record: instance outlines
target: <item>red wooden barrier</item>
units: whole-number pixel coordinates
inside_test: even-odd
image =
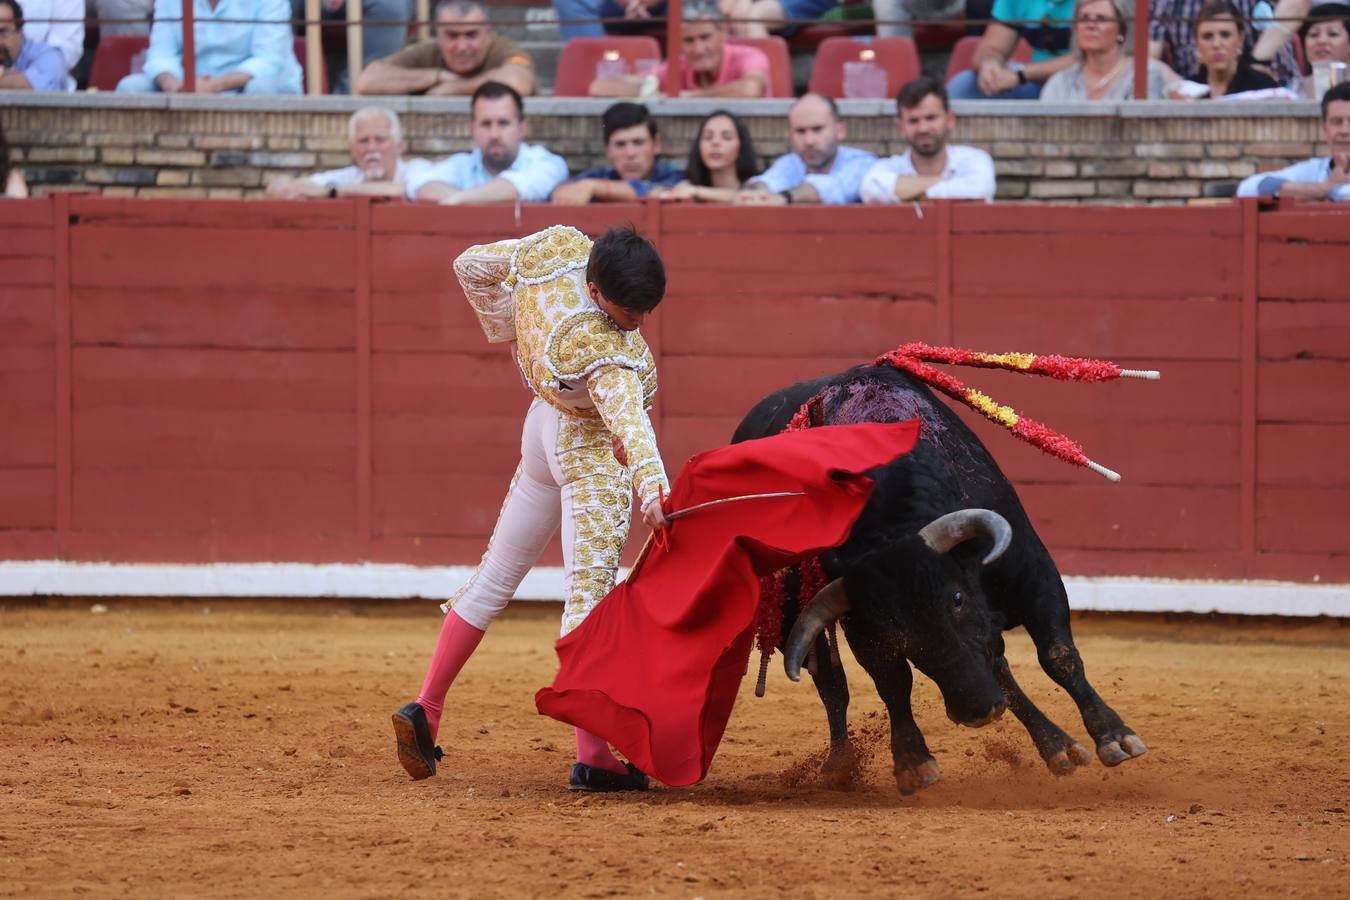
[[[634,222],[658,242],[669,266],[669,297],[647,330],[662,373],[657,422],[672,469],[694,452],[724,442],[747,407],[775,387],[851,365],[908,340],[1101,357],[1165,372],[1160,383],[1063,384],[992,372],[965,372],[971,384],[1080,440],[1093,457],[1125,473],[1118,487],[1049,459],[981,421],[974,425],[1019,487],[1032,516],[1066,573],[1350,581],[1350,547],[1339,524],[1350,501],[1350,405],[1343,388],[1350,383],[1350,216],[1238,206],[1183,209],[952,205],[897,209],[738,209],[649,205],[561,210],[546,206],[455,211],[366,201],[295,203],[157,201],[59,197],[7,203],[0,243],[0,558],[128,561],[375,561],[447,564],[477,561],[517,455],[518,429],[528,398],[506,348],[485,344],[451,275],[450,260],[471,242],[531,232],[563,217],[592,233],[613,222]]]

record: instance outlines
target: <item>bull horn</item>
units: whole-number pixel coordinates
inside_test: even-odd
[[[985,535],[992,539],[993,546],[981,563],[986,566],[999,558],[1007,549],[1012,539],[1012,529],[1006,519],[994,511],[981,508],[969,508],[951,512],[932,521],[918,532],[921,539],[938,554],[945,554],[956,546],[977,536]]]
[[[789,679],[794,682],[800,681],[800,669],[808,650],[827,626],[838,620],[851,607],[841,578],[837,578],[823,587],[801,611],[795,622],[783,649],[785,670]]]

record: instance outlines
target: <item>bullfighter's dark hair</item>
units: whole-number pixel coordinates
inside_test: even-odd
[[[898,92],[896,97],[897,109],[901,110],[916,108],[928,95],[937,96],[944,110],[950,109],[948,94],[944,84],[939,80],[926,76],[921,76],[910,81],[903,85]]]
[[[646,312],[655,308],[663,299],[666,287],[666,275],[664,265],[654,245],[631,225],[610,228],[594,244],[587,264],[586,277],[588,282],[595,284],[605,299],[624,309],[636,312]]]
[[[480,85],[472,94],[470,106],[471,112],[475,109],[477,103],[480,99],[493,100],[508,96],[513,100],[519,119],[524,120],[523,100],[519,92],[509,85],[494,81],[487,81]]]
[[[703,130],[712,119],[719,117],[727,117],[732,122],[738,135],[740,147],[735,166],[737,178],[743,184],[760,172],[752,137],[746,125],[736,116],[727,110],[719,109],[706,116],[698,125],[690,148],[685,176],[691,184],[708,187],[712,186],[711,173],[701,157],[699,146]]]
[[[651,137],[655,138],[658,134],[658,128],[645,105],[626,101],[612,104],[602,115],[603,136],[606,144],[614,132],[640,125],[645,125]]]

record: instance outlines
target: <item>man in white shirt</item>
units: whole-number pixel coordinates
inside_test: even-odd
[[[502,83],[489,81],[479,86],[473,93],[470,106],[473,151],[456,154],[435,164],[408,182],[406,195],[411,199],[454,205],[519,201],[545,202],[556,187],[567,179],[568,169],[564,159],[541,146],[524,143],[527,130],[522,98],[514,88]]]
[[[890,204],[927,199],[992,199],[995,192],[995,171],[991,156],[975,147],[947,144],[957,118],[949,107],[946,89],[940,81],[921,76],[903,86],[897,95],[897,127],[910,148],[903,154],[883,159],[872,166],[864,176],[860,191],[865,204]]]
[[[365,107],[355,112],[349,120],[348,131],[349,148],[355,165],[339,169],[324,171],[305,177],[279,179],[269,184],[266,193],[269,198],[284,199],[362,195],[400,197],[404,195],[408,182],[430,167],[430,163],[422,159],[402,160],[406,148],[399,119],[394,111],[381,107]]]

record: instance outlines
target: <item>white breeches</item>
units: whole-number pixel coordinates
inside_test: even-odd
[[[521,457],[484,556],[473,576],[447,603],[468,623],[484,631],[507,604],[561,523],[565,589],[561,634],[572,631],[613,587],[620,556],[629,529],[632,491],[630,473],[613,458],[611,434],[601,422],[568,416],[538,398],[527,413],[522,434]]]

